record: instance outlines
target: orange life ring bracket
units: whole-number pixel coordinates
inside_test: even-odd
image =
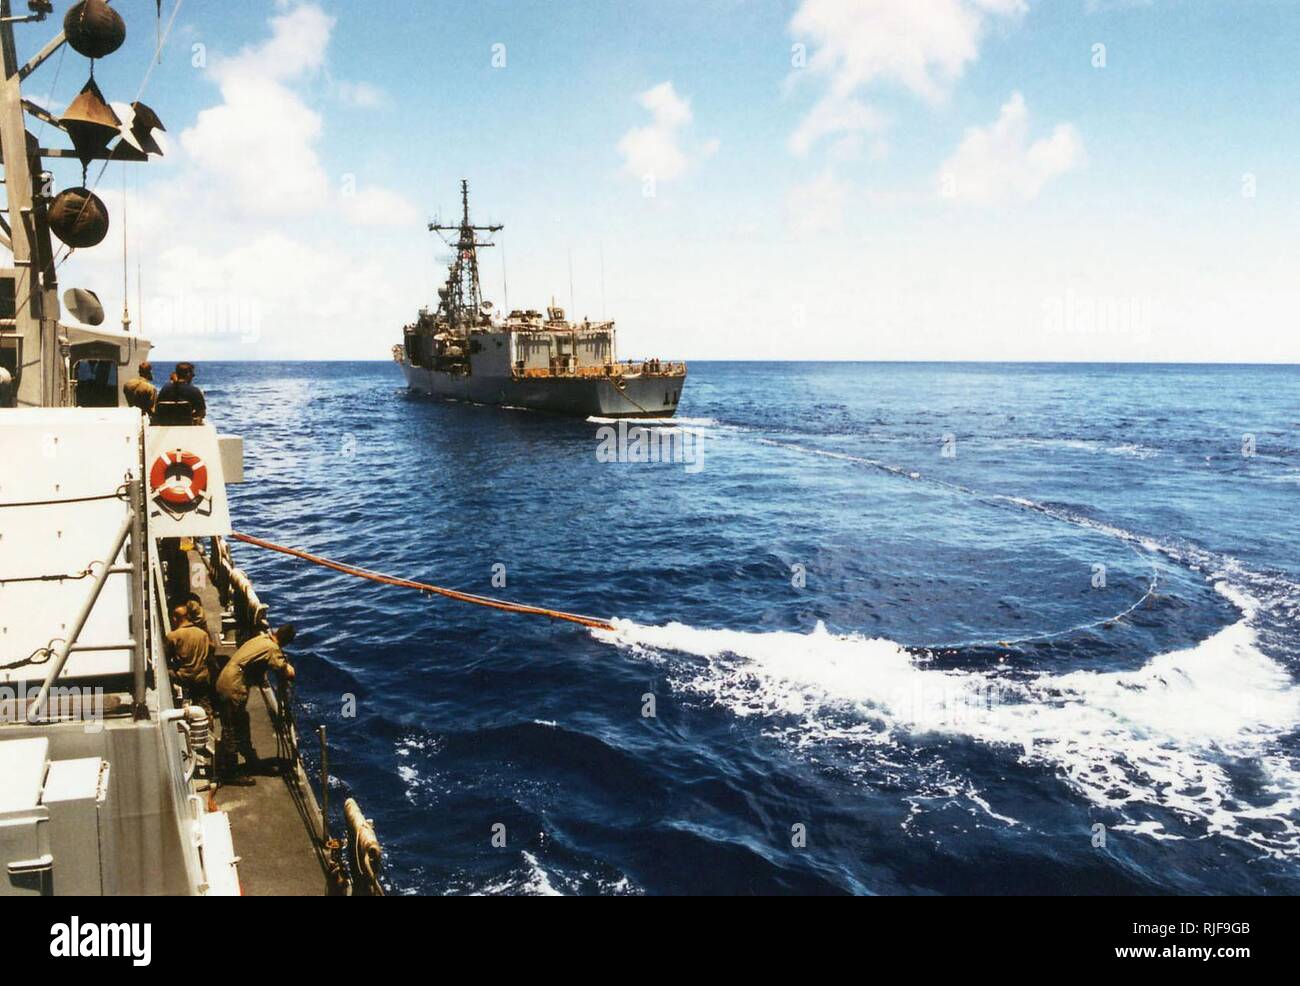
[[[156,503],[175,517],[193,511],[209,499],[207,492],[208,476],[207,466],[199,456],[185,449],[176,449],[160,454],[154,461],[150,470],[150,489]]]

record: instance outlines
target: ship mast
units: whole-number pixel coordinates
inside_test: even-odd
[[[13,0],[0,0],[0,161],[3,165],[5,209],[0,210],[0,246],[12,253],[12,265],[0,265],[0,357],[13,360],[19,406],[62,406],[71,400],[67,344],[61,329],[55,251],[51,234],[60,237],[69,253],[98,244],[108,232],[108,212],[90,188],[74,187],[53,195],[54,180],[44,167],[44,158],[80,159],[83,185],[91,161],[143,161],[161,152],[151,133],[163,126],[151,109],[139,102],[131,104],[134,115],[128,130],[103,98],[93,79],[93,61],[113,53],[125,39],[125,25],[103,0],[86,0],[70,9],[62,30],[25,63],[18,57],[13,25],[43,22],[53,11],[52,0],[27,0],[28,15],[13,15]],[[22,96],[22,82],[66,44],[91,61],[91,79],[61,118]],[[71,138],[74,147],[42,147],[27,129],[24,114],[29,114]]]
[[[471,223],[468,204],[468,181],[463,179],[461,183],[462,199],[462,220],[457,226],[446,225],[435,222],[428,224],[428,229],[442,235],[446,233],[455,233],[455,258],[448,268],[449,275],[444,288],[439,291],[440,299],[439,312],[445,316],[450,326],[463,332],[479,320],[482,303],[476,249],[494,246],[492,242],[478,239],[477,233],[494,233],[503,229],[503,225],[475,225]],[[453,245],[451,240],[442,236],[449,246]]]
[[[42,20],[47,12],[35,4],[31,16],[14,17],[10,0],[0,0],[0,72],[0,155],[3,161],[6,208],[0,220],[0,244],[12,251],[12,268],[0,268],[4,286],[0,303],[0,334],[14,340],[19,404],[40,405],[61,404],[66,386],[58,361],[42,356],[57,352],[59,306],[52,245],[45,216],[45,201],[34,193],[42,170],[40,154],[26,132],[21,84],[24,77],[50,55],[44,51],[24,67],[18,59],[13,30],[13,23]]]

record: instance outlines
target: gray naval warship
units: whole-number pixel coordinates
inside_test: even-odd
[[[544,315],[536,310],[514,310],[501,318],[481,295],[476,251],[494,245],[478,236],[502,230],[501,225],[474,225],[470,219],[467,181],[461,181],[462,219],[457,225],[428,224],[431,231],[451,235],[447,242],[455,252],[435,310],[421,309],[415,322],[404,327],[404,342],[394,347],[393,356],[402,368],[409,389],[427,395],[464,402],[532,409],[574,416],[616,418],[666,418],[675,415],[688,372],[685,363],[655,360],[618,361],[614,321],[570,321],[561,307],[551,304]]]
[[[102,325],[104,313],[92,291],[72,289],[61,311],[56,272],[71,250],[92,248],[108,235],[108,211],[85,180],[91,162],[142,162],[162,151],[152,134],[162,122],[139,101],[123,122],[91,79],[60,117],[22,95],[23,82],[66,45],[91,60],[110,56],[126,39],[123,18],[103,0],[84,0],[68,7],[62,30],[26,61],[18,56],[14,25],[39,24],[55,11],[49,0],[29,0],[27,15],[14,15],[12,0],[0,0],[0,131],[5,207],[0,216],[0,274],[0,896],[381,894],[379,844],[355,800],[345,802],[346,840],[330,832],[328,755],[321,728],[320,774],[311,776],[300,754],[292,681],[271,681],[252,687],[248,705],[252,739],[267,768],[249,784],[225,787],[213,773],[215,723],[175,685],[165,645],[170,605],[199,602],[218,663],[270,627],[268,608],[230,554],[231,516],[226,484],[243,482],[243,441],[189,415],[165,421],[161,402],[152,416],[128,404],[124,389],[152,348],[123,311],[122,329]],[[79,158],[83,184],[57,191],[46,158]],[[43,132],[73,146],[46,146],[27,128],[25,114],[44,122]]]

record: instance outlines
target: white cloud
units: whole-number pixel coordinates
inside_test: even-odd
[[[665,81],[640,94],[638,100],[651,115],[651,124],[630,129],[619,142],[618,148],[624,159],[625,170],[637,178],[652,177],[657,181],[670,181],[683,175],[695,161],[715,156],[721,144],[716,138],[706,140],[694,153],[683,147],[682,132],[694,121],[689,101],[678,95],[671,81]]]
[[[424,243],[420,209],[398,193],[360,175],[330,174],[318,150],[327,120],[299,94],[321,74],[334,22],[316,5],[288,6],[270,20],[267,40],[211,64],[219,95],[179,136],[180,154],[142,170],[140,193],[131,193],[125,226],[130,243],[132,281],[138,261],[143,261],[143,313],[133,284],[129,305],[136,322],[159,348],[160,358],[267,357],[320,358],[385,354],[390,337],[417,306],[425,287],[418,249]],[[120,223],[111,234],[118,248],[76,252],[66,280],[98,289],[110,310],[120,311],[121,267]],[[116,221],[124,215],[120,189],[106,180],[100,191]]]
[[[213,350],[227,354],[273,353],[306,358],[357,351],[355,334],[359,329],[381,341],[397,332],[401,318],[388,295],[382,261],[326,241],[311,242],[275,231],[263,231],[228,249],[214,249],[199,241],[170,247],[149,264],[154,284],[145,287],[144,330],[156,344],[178,359],[182,350],[206,355]]]
[[[826,90],[789,139],[792,151],[804,155],[822,136],[873,129],[882,123],[880,116],[858,98],[859,91],[875,82],[892,82],[928,101],[939,101],[976,55],[990,18],[1014,16],[1027,9],[1026,0],[802,0],[789,25],[794,37],[809,40],[815,46],[806,70],[826,80]]]
[[[336,93],[341,102],[352,107],[364,109],[377,109],[388,105],[388,98],[386,93],[378,87],[366,82],[357,82],[339,81],[335,87]]]
[[[817,102],[789,138],[789,147],[797,155],[804,156],[820,138],[834,134],[856,135],[860,131],[881,129],[886,121],[882,114],[855,98],[840,98],[828,95]]]
[[[419,207],[398,193],[381,186],[364,186],[354,191],[341,196],[341,211],[347,220],[357,225],[412,227],[414,217],[421,215]]]
[[[578,291],[594,296],[599,271],[608,278],[609,315],[618,319],[626,355],[790,359],[791,310],[803,311],[798,356],[821,359],[1235,359],[1296,361],[1297,341],[1276,329],[1300,303],[1300,285],[1287,288],[1288,216],[1252,209],[1249,222],[1222,222],[1223,214],[1192,208],[1159,228],[1138,216],[1047,193],[1009,224],[996,212],[978,212],[937,228],[910,191],[873,191],[846,168],[855,153],[861,165],[888,151],[875,133],[861,132],[825,140],[826,160],[815,160],[784,202],[786,224],[773,236],[769,211],[736,210],[732,237],[681,235],[680,216],[645,215],[648,231],[660,220],[675,249],[664,252],[661,236],[608,234],[600,270],[593,244],[584,278],[578,250]],[[121,309],[121,231],[127,225],[131,241],[131,277],[143,258],[145,334],[158,344],[157,358],[382,358],[430,287],[427,235],[417,206],[410,226],[362,226],[395,203],[361,170],[355,200],[341,197],[336,175],[315,211],[287,217],[234,211],[207,169],[180,148],[175,156],[133,169],[129,222],[122,223],[120,176],[114,167],[99,188],[115,221],[108,240],[97,250],[77,251],[60,272],[61,286],[97,289],[113,323]],[[1054,118],[999,128],[995,106],[979,122],[985,147],[1019,148],[1021,167],[991,169],[1033,185],[1082,160],[1082,143],[1069,127],[1053,129]],[[1044,332],[1044,298],[1152,299],[1150,337]],[[528,249],[518,240],[511,255],[533,258],[511,272],[511,302],[563,292],[568,283],[563,253],[556,261],[545,229]],[[320,102],[320,159],[339,104],[328,91]],[[701,120],[680,125],[682,152],[694,161],[705,141],[686,142]],[[793,250],[785,233],[832,230],[839,224],[845,235],[806,238]],[[267,171],[276,167],[276,150],[262,147],[253,156]],[[306,71],[283,85],[319,93]],[[942,152],[927,166],[918,191],[925,195]],[[964,135],[955,132],[945,149],[955,159]],[[245,325],[224,323],[224,312],[247,315]],[[638,123],[654,123],[654,113],[637,105]],[[701,323],[744,329],[700,333]],[[166,98],[145,98],[168,118]],[[132,285],[131,316],[141,319]],[[226,104],[214,86],[210,103]],[[869,223],[854,222],[870,206]],[[309,399],[295,391],[277,399]],[[1224,334],[1225,320],[1240,328]]]
[[[222,103],[200,112],[194,125],[182,133],[179,141],[193,163],[223,197],[227,206],[251,215],[292,215],[317,211],[328,199],[332,186],[315,149],[322,127],[322,120],[289,85],[320,70],[334,21],[316,6],[300,6],[271,19],[272,36],[264,42],[246,48],[234,57],[216,60],[211,70],[220,88]]]
[[[998,119],[987,127],[975,127],[967,130],[959,147],[940,169],[939,184],[941,194],[960,201],[983,203],[1015,200],[1026,201],[1036,198],[1048,181],[1083,165],[1086,161],[1083,141],[1073,125],[1059,123],[1049,136],[1029,143],[1029,116],[1022,94],[1015,92],[1001,108]]]
[[[1120,9],[1151,6],[1154,0],[1086,0],[1085,7],[1085,13],[1089,14],[1102,13]]]
[[[260,44],[247,47],[237,55],[218,60],[213,70],[224,78],[249,77],[286,81],[317,71],[322,67],[335,20],[314,4],[303,4],[271,19],[272,37]]]
[[[221,208],[252,218],[312,216],[332,209],[348,220],[369,226],[407,220],[416,209],[398,194],[372,184],[357,190],[355,175],[329,175],[316,148],[323,133],[323,116],[309,106],[296,87],[321,74],[335,20],[313,4],[293,7],[269,20],[271,35],[263,42],[248,46],[234,56],[215,60],[212,71],[220,90],[221,102],[200,112],[194,124],[179,136],[198,190],[219,201]],[[368,84],[343,82],[327,86],[340,100],[352,106],[375,107],[385,99],[381,90]]]
[[[837,179],[829,169],[818,177],[806,183],[792,188],[787,199],[788,224],[795,236],[809,236],[817,233],[838,230],[843,226],[849,190],[847,183]]]
[[[679,97],[670,81],[666,81],[640,94],[639,101],[652,115],[655,125],[668,129],[680,128],[692,122],[692,113],[688,101]]]
[[[182,132],[180,142],[196,170],[203,172],[225,199],[226,207],[257,216],[302,214],[318,210],[330,194],[330,181],[315,149],[322,127],[321,116],[307,107],[297,95],[280,83],[259,77],[229,78],[221,82],[222,103],[200,112],[194,126]]]

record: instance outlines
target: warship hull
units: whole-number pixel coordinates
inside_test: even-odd
[[[401,365],[409,390],[434,397],[471,403],[522,408],[580,417],[637,418],[669,418],[675,414],[685,380],[685,372],[678,376],[567,377],[557,376],[539,377],[489,376],[451,373],[415,366],[404,360]]]

